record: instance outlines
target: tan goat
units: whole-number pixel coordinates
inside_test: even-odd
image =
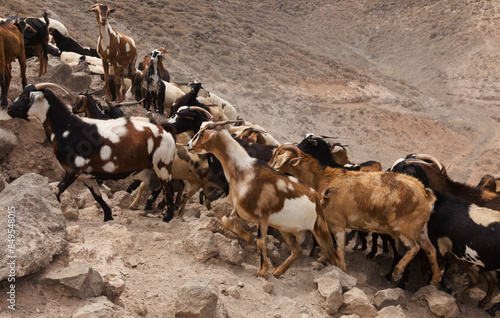
[[[284,173],[289,173],[313,188],[319,193],[324,193],[323,207],[328,224],[337,241],[339,255],[344,265],[345,234],[346,228],[356,230],[388,234],[401,241],[407,249],[407,253],[398,263],[393,273],[393,280],[399,280],[406,266],[421,248],[425,250],[431,263],[433,276],[431,283],[437,285],[440,280],[440,272],[436,257],[436,251],[429,239],[427,233],[427,223],[430,217],[436,199],[431,190],[427,189],[415,178],[399,174],[387,172],[377,172],[367,173],[355,171],[349,171],[338,168],[322,167],[317,160],[301,151],[295,145],[285,145],[277,148],[269,162],[270,166]]]

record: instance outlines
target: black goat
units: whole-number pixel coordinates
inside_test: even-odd
[[[57,46],[61,52],[64,51],[74,52],[83,55],[92,56],[100,58],[98,54],[96,49],[83,47],[71,38],[62,34],[58,30],[54,28],[50,28],[50,32]]]

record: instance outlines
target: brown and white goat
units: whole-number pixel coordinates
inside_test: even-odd
[[[26,59],[23,35],[19,29],[14,25],[4,22],[0,22],[0,82],[1,92],[0,107],[6,107],[8,103],[7,98],[9,88],[12,76],[11,71],[11,64],[17,57],[20,67],[20,72],[23,88],[27,85],[26,74]]]
[[[114,75],[114,82],[116,90],[117,101],[121,101],[124,97],[124,92],[119,88],[123,85],[123,77],[129,77],[134,84],[136,76],[136,70],[135,66],[137,57],[137,51],[135,41],[130,37],[116,31],[108,22],[109,16],[115,10],[110,8],[105,4],[98,3],[87,10],[95,12],[97,21],[99,28],[99,36],[97,44],[97,51],[101,58],[103,63],[105,87],[105,99],[110,99],[111,95],[108,79],[109,75],[109,65],[113,65]],[[132,91],[132,98],[134,95],[134,91]]]
[[[278,276],[282,275],[303,252],[300,244],[303,240],[306,231],[312,231],[323,251],[333,263],[341,267],[338,256],[333,249],[333,242],[323,215],[319,197],[315,191],[293,178],[280,173],[272,169],[264,163],[250,157],[246,152],[221,125],[230,124],[230,120],[218,123],[206,122],[188,144],[188,148],[197,153],[213,153],[220,161],[229,184],[229,199],[234,208],[232,212],[222,220],[223,227],[233,231],[242,237],[249,234],[234,226],[232,222],[236,217],[257,224],[257,237],[256,242],[261,258],[261,263],[256,275],[266,277],[269,266],[266,253],[266,238],[269,225],[278,229],[291,249],[291,255],[286,261],[273,271],[273,275]]]
[[[421,183],[415,178],[394,173],[382,172],[375,172],[367,173],[336,168],[324,167],[314,158],[304,153],[296,146],[287,144],[276,149],[269,163],[270,166],[284,173],[289,173],[313,188],[319,193],[324,194],[323,205],[324,212],[330,229],[337,241],[339,255],[344,263],[345,236],[346,228],[356,230],[388,234],[401,241],[407,249],[407,253],[398,263],[393,273],[393,280],[399,280],[406,266],[421,248],[426,252],[431,264],[432,272],[432,278],[431,283],[437,285],[440,280],[440,272],[436,258],[436,251],[429,239],[427,232],[427,224],[436,198],[430,189],[425,189]]]

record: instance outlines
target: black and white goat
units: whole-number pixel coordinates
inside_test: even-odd
[[[63,179],[56,187],[57,199],[78,178],[82,180],[90,190],[93,196],[104,210],[104,221],[113,220],[111,210],[102,198],[96,179],[103,180],[113,180],[131,177],[137,179],[155,173],[160,179],[165,192],[168,206],[166,215],[163,220],[168,222],[173,216],[173,193],[170,185],[172,165],[175,152],[175,136],[168,125],[160,126],[153,124],[146,118],[137,117],[113,119],[104,121],[95,119],[81,118],[71,113],[71,109],[60,100],[49,88],[58,88],[68,92],[63,87],[52,83],[42,83],[35,85],[28,85],[10,106],[7,113],[11,116],[26,119],[31,115],[36,117],[41,121],[48,139],[51,143],[56,157],[61,166],[66,171]]]
[[[164,114],[165,85],[161,77],[161,72],[163,68],[162,60],[164,57],[163,52],[166,51],[162,48],[158,48],[160,49],[149,52],[143,61],[144,69],[142,76],[142,81],[141,92],[144,99],[143,106],[147,111],[151,111],[151,103],[153,106],[155,111],[161,114]]]
[[[462,292],[475,286],[481,275],[488,283],[488,289],[484,298],[479,302],[479,306],[483,307],[491,301],[496,287],[496,278],[489,271],[500,271],[500,261],[496,256],[500,251],[500,238],[498,234],[500,230],[500,198],[496,193],[450,179],[442,163],[432,156],[424,154],[410,154],[406,158],[397,160],[389,170],[415,176],[425,185],[434,190],[437,196],[434,211],[428,223],[429,236],[442,256],[448,254],[468,265],[466,269],[471,279],[469,286]]]

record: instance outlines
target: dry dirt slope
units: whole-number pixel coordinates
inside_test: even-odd
[[[167,63],[174,81],[182,82],[197,79],[210,89],[233,103],[244,118],[262,125],[281,141],[298,141],[307,132],[338,136],[340,141],[349,145],[350,155],[353,161],[380,160],[385,169],[397,158],[412,152],[426,152],[434,155],[451,167],[450,174],[458,180],[475,183],[483,173],[499,173],[499,142],[498,33],[497,26],[500,4],[486,1],[471,1],[458,4],[454,1],[327,1],[321,0],[303,1],[150,1],[142,3],[127,0],[108,3],[117,9],[110,23],[135,38],[141,55],[161,45],[170,52]],[[214,277],[229,277],[223,283],[233,287],[239,278],[247,282],[247,291],[242,293],[244,302],[232,299],[225,304],[234,316],[265,316],[258,304],[270,306],[273,314],[292,306],[283,297],[277,305],[261,294],[261,281],[252,278],[257,259],[249,259],[247,268],[230,268],[231,276],[221,264],[199,264],[183,251],[179,240],[188,230],[187,224],[178,220],[165,226],[155,218],[145,220],[128,211],[135,221],[129,227],[136,237],[136,250],[126,252],[124,257],[143,252],[147,264],[139,269],[145,274],[129,277],[125,299],[140,293],[152,316],[171,311],[174,305],[170,302],[177,288],[194,272],[213,272]],[[65,23],[74,38],[88,45],[95,45],[97,28],[93,14],[84,12],[94,3],[90,1],[21,1],[0,3],[0,12],[11,15],[17,12],[41,14],[43,7],[53,17]],[[309,293],[313,288],[308,259],[298,263],[294,273],[279,281],[271,279],[279,293],[299,304],[296,311],[314,301]],[[27,283],[26,290],[41,295],[23,315],[36,316],[36,308],[41,308],[45,317],[50,315],[46,308],[64,316],[79,306],[65,299],[59,300],[72,310],[64,310],[54,301],[47,303],[41,291]],[[368,281],[365,288],[372,291],[390,286],[374,277],[366,278],[365,259],[354,253],[352,263],[364,265],[353,269],[353,274]],[[77,222],[91,242],[99,239],[100,215]],[[166,234],[165,243],[150,243],[148,233],[151,228]],[[462,315],[478,314],[469,300]],[[15,76],[10,100],[20,92],[20,86]],[[162,276],[156,268],[166,263],[170,271]]]
[[[170,53],[167,63],[175,82],[200,80],[210,89],[234,103],[244,118],[263,125],[281,141],[298,141],[307,131],[338,136],[340,141],[349,144],[353,161],[377,159],[387,168],[395,159],[412,152],[429,152],[452,166],[451,172],[458,180],[476,182],[483,173],[498,171],[498,109],[498,31],[495,24],[498,20],[498,4],[475,0],[457,5],[452,1],[418,1],[406,3],[379,1],[259,1],[151,1],[141,4],[128,0],[111,3],[117,10],[110,23],[136,39],[140,56],[155,47],[164,46]],[[64,22],[77,40],[95,46],[97,27],[93,14],[86,11],[93,2],[87,1],[53,1],[49,2],[23,1],[3,5],[3,12],[40,13],[43,7],[54,17]]]

